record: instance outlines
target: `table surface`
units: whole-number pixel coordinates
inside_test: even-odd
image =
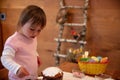
[[[68,72],[72,73],[72,70],[80,70],[78,64],[76,63],[68,62],[64,62],[60,64],[59,67],[61,69],[66,72]],[[96,76],[87,75],[86,76],[94,77]]]
[[[63,70],[64,71],[68,72],[72,72],[72,69],[79,69],[79,68],[78,64],[70,62],[65,62],[61,64],[60,64],[59,68]]]

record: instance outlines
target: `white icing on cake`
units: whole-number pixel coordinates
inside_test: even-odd
[[[46,68],[46,69],[42,71],[43,75],[53,77],[57,74],[60,73],[62,73],[62,70],[57,67],[50,67]]]

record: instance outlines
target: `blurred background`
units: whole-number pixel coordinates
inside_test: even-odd
[[[120,59],[119,61],[120,55],[120,38],[119,34],[120,30],[120,0],[90,0],[89,4],[88,13],[88,17],[87,30],[86,39],[87,43],[85,47],[86,47],[87,50],[90,50],[90,53],[94,55],[108,56],[110,62],[108,66],[107,70],[111,72],[111,74],[115,75],[116,76],[120,76]],[[23,9],[27,6],[32,4],[37,5],[44,9],[45,12],[47,16],[47,24],[43,31],[41,32],[39,37],[38,38],[38,51],[41,58],[42,64],[40,68],[39,66],[39,73],[44,69],[47,67],[51,66],[55,66],[55,58],[53,55],[56,51],[57,46],[57,42],[54,39],[58,37],[59,31],[59,27],[57,23],[56,22],[56,17],[60,8],[60,0],[0,0],[0,14],[3,14],[5,19],[1,19],[0,22],[0,56],[1,56],[5,40],[12,34],[14,33],[16,29],[16,25],[20,14]],[[64,44],[61,46],[63,52],[67,52],[67,49],[70,47],[77,47],[80,45],[74,44],[72,46],[69,44]],[[65,0],[65,3],[70,4],[75,4],[79,5],[80,4],[80,0]],[[64,33],[63,35],[67,37],[72,38],[70,33],[70,29],[66,28],[65,27]],[[0,69],[4,68],[3,67],[0,62]],[[73,19],[73,21],[78,21],[77,17],[76,19]],[[61,64],[63,62],[62,60]]]

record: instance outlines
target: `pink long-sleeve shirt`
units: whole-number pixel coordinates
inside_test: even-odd
[[[36,55],[37,51],[36,52],[37,48],[37,40],[36,38],[32,39],[31,38],[27,38],[19,33],[17,32],[14,33],[14,34],[7,39],[5,44],[4,47],[4,48],[1,59],[2,64],[9,70],[9,79],[12,80],[20,80],[33,79],[31,80],[37,79],[37,72],[38,68],[37,59],[37,53]],[[23,78],[21,78],[17,77],[16,73],[17,71],[20,67],[21,66],[25,67],[30,74],[30,75]]]

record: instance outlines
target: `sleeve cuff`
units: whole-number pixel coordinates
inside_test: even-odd
[[[16,74],[17,74],[17,72],[21,66],[19,65],[17,65],[14,70],[13,73]]]

